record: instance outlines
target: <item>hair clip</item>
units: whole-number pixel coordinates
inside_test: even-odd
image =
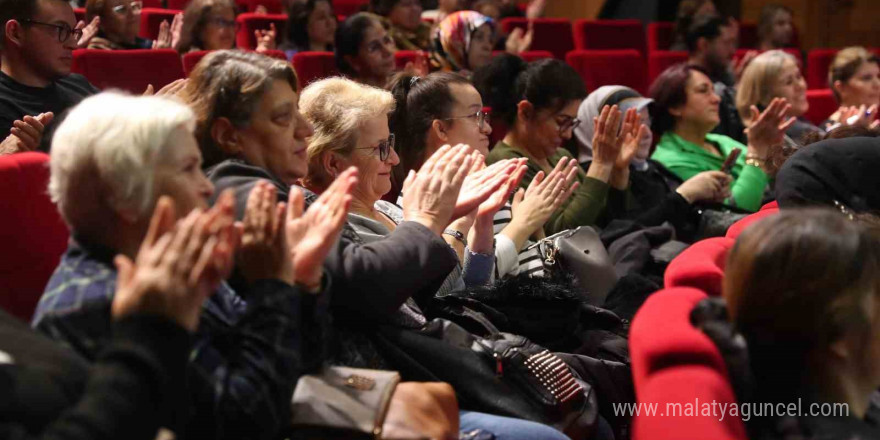
[[[832,200],[836,208],[851,221],[854,220],[854,216],[850,210],[843,204],[836,200]]]
[[[417,84],[421,78],[422,77],[417,76],[413,76],[410,81],[410,88],[414,87]]]

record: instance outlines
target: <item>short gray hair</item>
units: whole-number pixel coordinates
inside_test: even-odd
[[[157,162],[169,147],[168,140],[174,130],[182,126],[192,133],[195,122],[194,114],[187,106],[162,97],[137,97],[115,92],[106,92],[87,98],[73,108],[55,132],[51,147],[49,193],[53,202],[57,203],[62,216],[74,232],[87,232],[99,227],[96,223],[106,222],[105,217],[121,210],[133,212],[140,218],[146,215],[155,202],[154,177]]]

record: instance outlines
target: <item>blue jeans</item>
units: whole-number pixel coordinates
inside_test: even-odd
[[[469,411],[460,411],[460,431],[466,432],[478,429],[493,434],[496,440],[571,440],[565,434],[549,426],[535,422],[519,419]]]

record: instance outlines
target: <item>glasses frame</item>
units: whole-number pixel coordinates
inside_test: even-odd
[[[463,119],[467,118],[474,119],[479,129],[483,129],[490,119],[492,113],[481,109],[471,114],[462,116],[443,118],[444,121]]]
[[[71,28],[69,25],[65,24],[61,25],[57,24],[43,22],[29,19],[25,19],[20,22],[25,25],[41,25],[55,28],[57,31],[57,38],[60,43],[65,43],[73,34],[76,43],[82,38],[83,33],[82,29]]]
[[[559,134],[561,135],[570,129],[573,130],[577,128],[582,122],[579,118],[575,117],[576,118],[567,119],[565,123],[560,123],[558,119],[554,117],[553,119],[555,124],[557,125]]]
[[[143,9],[143,5],[142,1],[133,1],[127,4],[121,4],[113,7],[111,10],[114,14],[121,15],[125,15],[128,9],[131,9],[132,14],[139,14]]]
[[[395,142],[395,136],[392,132],[388,138],[379,142],[378,146],[360,147],[354,149],[359,150],[378,150],[379,154],[379,159],[383,162],[387,160],[390,155],[391,150],[394,148]]]

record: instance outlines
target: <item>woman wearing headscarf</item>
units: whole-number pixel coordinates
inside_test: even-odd
[[[693,229],[699,223],[699,214],[691,206],[697,202],[719,202],[729,195],[730,177],[721,171],[707,171],[699,173],[683,182],[659,163],[649,159],[653,138],[651,130],[645,130],[639,140],[639,146],[630,164],[630,191],[632,195],[627,206],[618,208],[621,212],[615,212],[616,218],[632,219],[647,226],[658,225],[666,221],[671,222],[680,236],[684,231]],[[640,122],[650,128],[651,123],[648,107],[653,101],[642,96],[633,89],[623,86],[603,86],[591,93],[578,108],[578,120],[591,121],[598,118],[603,107],[617,105],[622,113],[634,108],[638,113]],[[578,150],[577,155],[579,164],[587,171],[593,158],[592,146],[594,133],[594,124],[586,123],[577,126],[574,130]]]
[[[459,72],[469,77],[473,71],[488,64],[491,60],[497,37],[495,22],[492,18],[475,11],[468,10],[453,13],[437,24],[432,34],[431,45],[431,67],[436,70]],[[528,50],[531,44],[531,31],[524,35],[521,30],[508,37],[504,45],[506,52],[515,55]]]

